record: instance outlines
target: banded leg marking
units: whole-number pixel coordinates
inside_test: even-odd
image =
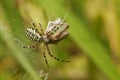
[[[48,63],[45,53],[45,43],[42,45],[44,45],[43,54],[45,61],[46,64],[49,69],[49,67]]]
[[[47,43],[46,42],[46,47],[49,55],[55,59],[55,60],[63,62],[71,62],[69,61],[63,60],[59,58],[52,55],[49,49],[49,47]]]
[[[14,40],[17,42],[20,47],[25,48],[35,48],[35,46],[33,45],[28,46],[24,45],[23,45],[21,41],[17,39]]]

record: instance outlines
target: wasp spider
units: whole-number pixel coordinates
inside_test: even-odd
[[[26,33],[27,37],[33,41],[39,46],[36,47],[39,47],[40,42],[43,42],[44,44],[44,49],[43,53],[45,60],[45,61],[47,65],[47,67],[49,67],[47,59],[45,53],[45,49],[47,49],[48,54],[56,60],[63,62],[68,62],[70,61],[66,61],[58,58],[52,55],[49,49],[48,43],[49,44],[55,44],[62,40],[63,39],[68,36],[68,32],[66,31],[69,27],[69,26],[64,19],[58,18],[57,19],[53,21],[49,21],[47,27],[47,28],[44,32],[40,23],[39,24],[41,31],[38,31],[37,27],[36,29],[36,24],[32,21],[33,28],[27,27],[26,29]],[[37,46],[33,45],[29,46],[21,45],[23,44],[19,42],[21,41],[17,41],[21,47],[26,48],[34,48]]]

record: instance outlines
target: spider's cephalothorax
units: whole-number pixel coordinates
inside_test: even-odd
[[[36,27],[35,23],[32,22],[32,26],[33,24],[34,28],[27,27],[26,32],[27,37],[31,39],[33,41],[38,44],[41,42],[45,43],[44,44],[44,49],[43,53],[45,60],[45,61],[48,67],[48,64],[45,53],[45,46],[47,50],[49,55],[55,59],[59,61],[66,62],[70,62],[68,61],[62,60],[58,58],[53,56],[50,52],[48,45],[49,44],[54,44],[58,42],[62,39],[66,37],[67,35],[68,37],[68,32],[66,31],[69,27],[69,26],[64,19],[59,18],[53,21],[49,21],[48,23],[47,28],[45,31],[46,32],[44,32],[40,23],[39,24],[41,28],[41,31],[38,31]],[[23,46],[22,44],[22,47],[27,48],[34,48],[35,46],[34,45],[30,46]]]

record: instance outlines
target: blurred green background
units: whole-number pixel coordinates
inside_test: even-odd
[[[0,0],[0,80],[120,80],[120,38],[120,1],[118,0]],[[65,18],[70,27],[68,30],[69,32],[69,36],[60,42],[56,45],[50,45],[50,49],[52,54],[62,59],[68,60],[72,61],[68,63],[59,62],[50,57],[46,52],[47,57],[50,68],[47,68],[42,53],[43,49],[43,45],[40,46],[39,49],[23,49],[16,43],[15,39],[21,40],[23,44],[28,45],[34,42],[26,38],[25,31],[26,27],[30,27],[31,23],[29,17],[36,23],[38,30],[39,28],[38,24],[41,23],[45,31],[48,21],[57,19],[58,17],[63,18],[67,14],[66,18]]]

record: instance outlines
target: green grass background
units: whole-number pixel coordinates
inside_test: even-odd
[[[37,65],[37,68],[44,69],[49,75],[48,80],[83,80],[81,79],[88,80],[120,80],[119,67],[120,40],[120,36],[119,29],[120,31],[119,22],[120,17],[119,12],[119,5],[120,1],[116,0],[91,0],[93,1],[86,0],[82,1],[82,0],[46,0],[8,0],[1,0],[0,3],[0,80],[36,80],[44,80],[44,77],[40,78],[40,75],[37,74],[36,66],[33,66],[33,64],[39,64],[39,60],[41,65]],[[22,49],[18,47],[14,39],[15,38],[17,38],[21,40],[26,44],[30,43],[30,41],[26,38],[25,33],[26,24],[29,25],[26,21],[30,16],[36,24],[40,22],[43,26],[44,30],[45,29],[49,20],[53,20],[59,17],[64,17],[67,13],[68,11],[68,14],[65,19],[66,19],[70,27],[68,31],[69,31],[70,36],[53,47],[51,44],[51,47],[53,54],[57,56],[63,58],[68,59],[72,62],[68,63],[60,63],[56,61],[49,57],[48,59],[49,61],[49,65],[52,67],[49,69],[43,67],[46,67],[44,60],[38,58],[34,58],[32,59],[25,56],[27,55],[32,56],[36,56],[36,53],[42,54],[41,50],[37,52],[32,52],[28,50]],[[32,64],[30,60],[33,60]],[[35,54],[31,55],[31,53]],[[35,59],[36,61],[35,63],[34,61]],[[17,69],[19,66],[19,70]]]

